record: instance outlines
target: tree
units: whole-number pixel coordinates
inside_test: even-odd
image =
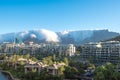
[[[19,61],[21,62],[18,64],[23,65],[26,63],[24,61]]]
[[[69,63],[68,58],[65,57],[64,60],[64,62],[67,66]]]
[[[90,56],[89,58],[88,56],[88,61],[91,63],[95,62],[94,61],[94,57]]]
[[[56,55],[54,54],[53,54],[53,59],[54,63],[56,59]]]
[[[93,68],[94,69],[95,69],[95,65],[90,63],[89,66]]]
[[[120,80],[120,73],[118,72],[114,72],[112,76],[112,80]]]
[[[46,64],[51,65],[53,64],[52,56],[48,56],[48,57],[43,58],[42,62]]]
[[[105,80],[104,74],[102,72],[98,72],[95,77],[94,80]]]
[[[28,61],[30,58],[30,54],[26,54],[25,57]]]
[[[48,64],[47,60],[45,58],[44,57],[42,61],[44,64]]]
[[[112,75],[114,72],[114,68],[115,66],[114,65],[110,63],[106,63],[105,67],[106,69],[105,74],[106,72],[106,77],[110,79],[108,80],[111,80]]]
[[[31,59],[36,62],[39,61],[34,57],[31,58]]]
[[[59,68],[59,71],[61,75],[65,74],[63,73],[65,70],[64,66],[63,66]]]
[[[12,65],[16,71],[17,67],[17,61],[19,57],[19,56],[15,54],[11,57],[13,58],[10,58],[9,62],[10,61],[11,64],[12,62]],[[9,63],[8,64],[9,66]]]
[[[114,65],[110,63],[107,63],[103,66],[99,66],[96,68],[94,74],[95,72],[95,78],[94,76],[95,80],[105,80],[103,79],[108,80],[113,80],[113,78],[116,80],[116,79],[120,80],[117,78],[119,77],[115,75],[117,75],[115,71],[115,66]],[[102,76],[102,78],[99,78],[99,76]],[[113,76],[113,74],[114,74],[114,75]],[[103,75],[104,75],[104,76],[103,77]]]
[[[64,73],[66,78],[70,79],[74,79],[76,77],[74,75],[76,74],[78,70],[76,68],[68,66],[66,66],[65,69]]]

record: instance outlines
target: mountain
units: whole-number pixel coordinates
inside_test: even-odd
[[[57,33],[61,40],[60,42],[66,44],[72,43],[75,44],[81,44],[81,43],[84,39],[92,37],[93,33],[93,31],[91,30],[83,30],[81,31],[66,31]]]
[[[119,33],[113,32],[111,32],[107,30],[96,30],[98,31],[93,31],[93,35],[89,38],[84,39],[83,42],[83,43],[88,42],[95,42],[104,41],[115,37],[119,35]]]
[[[120,41],[120,34],[119,36],[112,38],[106,41]]]
[[[77,44],[77,45],[86,43],[87,42],[95,42],[102,41],[113,38],[119,35],[120,34],[115,32],[111,32],[108,30],[85,30],[71,31],[55,32],[49,30],[41,29],[39,30],[33,30],[20,32],[16,33],[12,33],[4,34],[0,35],[0,43],[5,42],[14,42],[15,38],[18,38],[19,39],[25,43],[29,43],[31,41],[35,42],[33,43],[49,42],[58,42],[62,44]]]

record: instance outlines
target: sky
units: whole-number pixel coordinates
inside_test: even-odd
[[[120,32],[120,0],[0,0],[0,34],[8,33],[12,32],[16,32],[28,30],[39,29],[46,29],[51,30],[56,32],[60,31],[69,30],[90,30],[107,29],[111,30],[109,31]]]

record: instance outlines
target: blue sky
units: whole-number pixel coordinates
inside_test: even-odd
[[[111,31],[113,31],[120,32],[120,0],[0,0],[0,34],[12,32],[16,32],[20,31],[36,29],[46,29],[54,31],[73,30],[84,30],[104,29],[108,29]]]

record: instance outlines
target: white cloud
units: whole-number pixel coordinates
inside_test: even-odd
[[[40,32],[47,42],[48,41],[59,42],[59,40],[58,36],[55,32],[44,29],[41,29]]]
[[[68,31],[64,31],[60,33],[62,33],[62,35],[68,34],[70,32]]]
[[[27,34],[29,33],[29,31],[25,31],[21,33],[20,36],[23,37]]]
[[[34,34],[30,34],[31,39],[32,38],[36,38],[37,36]]]

